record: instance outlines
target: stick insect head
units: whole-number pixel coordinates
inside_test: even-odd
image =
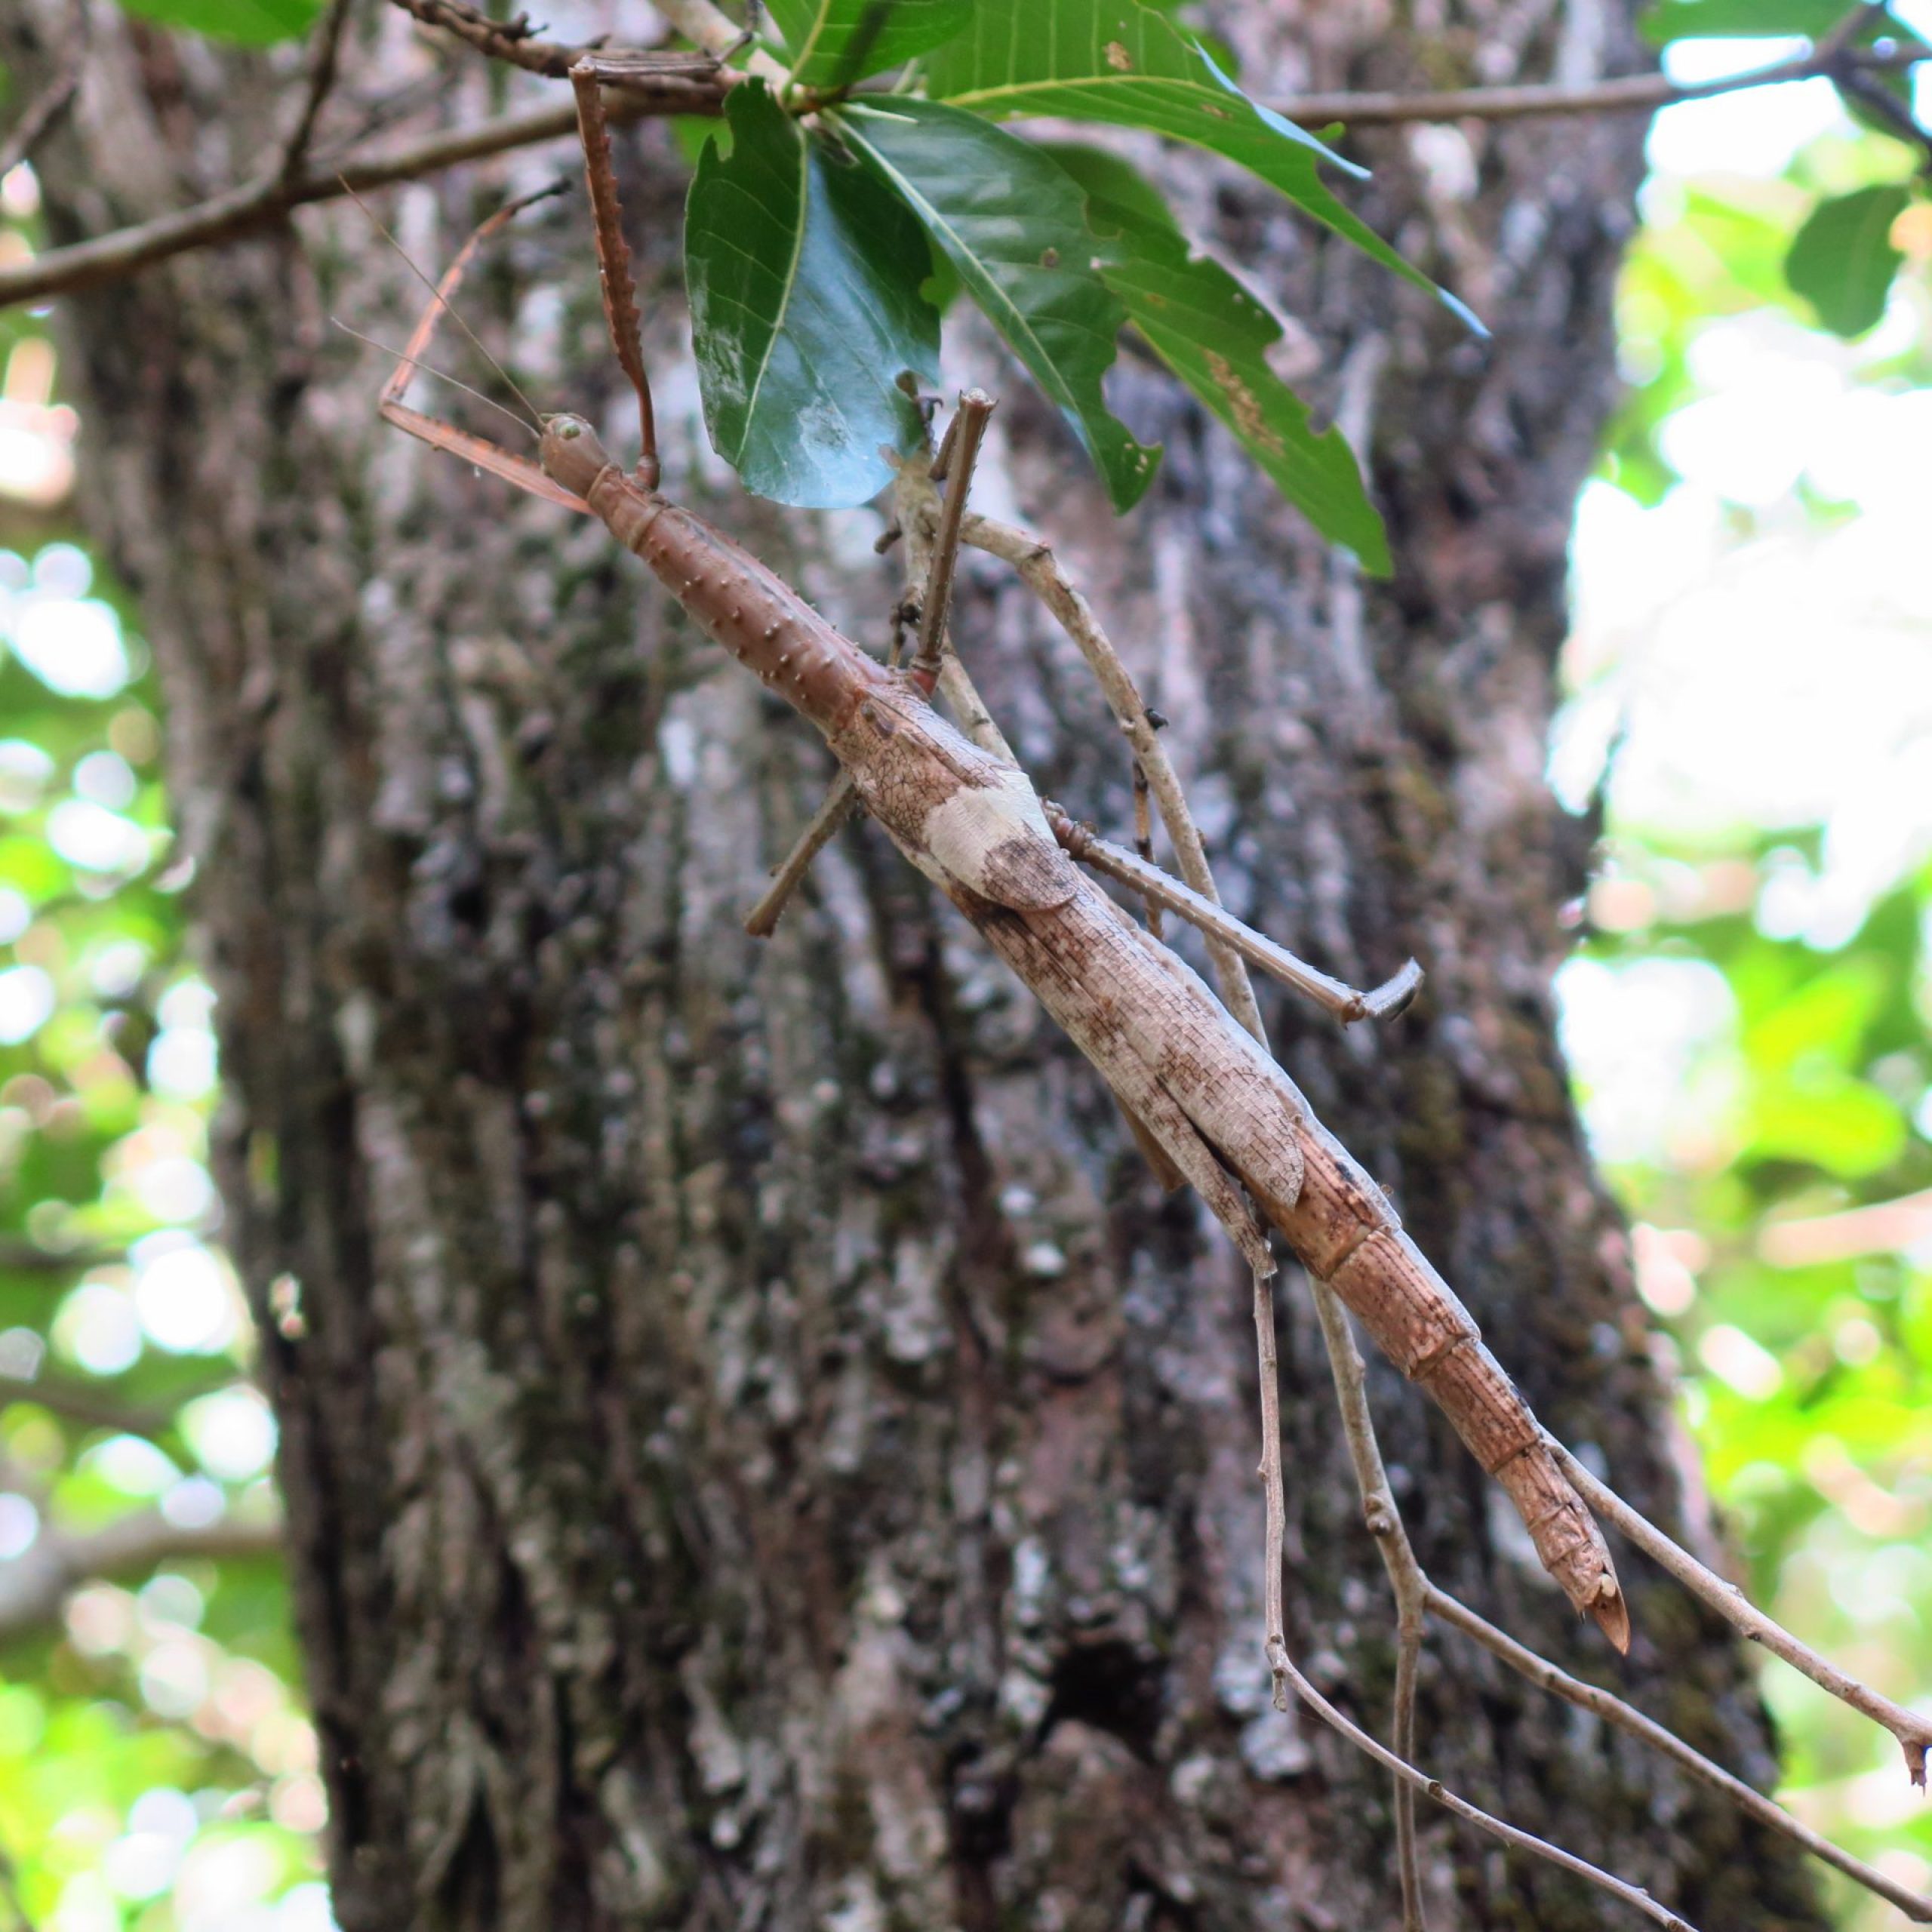
[[[543,471],[549,478],[577,497],[587,498],[592,485],[604,470],[615,467],[595,432],[582,417],[565,413],[544,419],[538,456]]]

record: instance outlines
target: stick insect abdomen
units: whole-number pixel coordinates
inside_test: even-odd
[[[1300,1143],[1304,1180],[1298,1198],[1284,1206],[1257,1188],[1271,1217],[1309,1270],[1325,1280],[1362,1324],[1380,1351],[1434,1398],[1472,1454],[1511,1497],[1541,1561],[1579,1610],[1592,1617],[1620,1651],[1629,1646],[1629,1620],[1607,1547],[1589,1511],[1544,1446],[1541,1426],[1454,1293],[1404,1231],[1386,1196],[1331,1134],[1303,1108]]]

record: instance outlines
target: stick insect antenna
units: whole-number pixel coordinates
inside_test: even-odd
[[[574,63],[569,71],[576,100],[588,188],[592,203],[603,303],[613,349],[638,397],[641,441],[637,479],[648,490],[656,490],[660,475],[651,396],[641,347],[641,327],[630,254],[623,235],[621,213],[595,60],[587,57]]]
[[[329,319],[337,328],[355,339],[396,359],[400,365],[451,385],[508,418],[524,430],[540,440],[540,426],[527,420],[480,390],[416,356],[396,349],[332,315]]]
[[[493,355],[450,299],[469,263],[481,244],[519,213],[534,204],[567,191],[568,183],[558,182],[506,205],[478,226],[446,271],[439,285],[417,265],[372,209],[344,179],[341,186],[417,279],[431,291],[434,301],[424,321],[431,324],[436,315],[447,312],[529,413],[529,426],[540,420],[540,413],[503,365]],[[418,353],[424,343],[414,338],[398,360],[405,366],[422,368]]]

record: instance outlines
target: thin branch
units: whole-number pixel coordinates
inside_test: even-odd
[[[1642,1889],[1623,1881],[1554,1844],[1481,1810],[1383,1745],[1338,1710],[1303,1676],[1283,1648],[1275,1659],[1276,1672],[1305,1705],[1338,1734],[1411,1788],[1420,1792],[1460,1818],[1515,1847],[1550,1862],[1607,1892],[1657,1923],[1679,1932],[1697,1932],[1694,1927]]]
[[[38,143],[71,109],[76,97],[85,67],[88,40],[88,18],[85,0],[75,0],[69,14],[70,32],[66,56],[55,74],[24,109],[15,125],[0,145],[0,177],[4,177],[20,162],[29,158]]]
[[[392,0],[392,3],[426,26],[446,32],[487,57],[552,79],[564,79],[575,62],[593,50],[586,46],[549,42],[536,38],[524,13],[509,20],[497,20],[460,0]]]
[[[361,192],[431,174],[462,162],[544,142],[574,131],[574,115],[552,109],[500,118],[346,162],[338,172],[309,172],[291,180],[278,174],[242,185],[193,207],[0,269],[0,308],[89,288],[126,276],[181,252],[231,241],[276,223],[293,208],[336,198],[348,186]],[[1656,74],[1628,76],[1579,87],[1537,85],[1460,90],[1415,95],[1358,93],[1304,95],[1280,104],[1282,112],[1308,125],[1340,119],[1352,128],[1472,118],[1495,119],[1655,108],[1750,88],[1823,76],[1849,87],[1875,74],[1906,71],[1932,56],[1932,51],[1916,47],[1816,54],[1707,82],[1680,85]],[[608,112],[614,123],[661,114],[718,115],[725,92],[741,75],[728,68],[696,75],[638,68],[633,75],[608,77],[621,93]],[[743,32],[706,0],[668,0],[660,14],[715,58],[743,42]],[[72,97],[63,78],[32,110],[8,143],[8,155],[35,142]],[[761,50],[747,62],[748,71],[783,78],[785,69]],[[457,32],[451,0],[420,0],[436,13],[435,23]],[[486,51],[508,59],[515,38],[497,30]],[[1198,888],[1190,854],[1181,854],[1183,872]],[[1168,805],[1150,768],[1149,780],[1165,817]],[[538,72],[549,72],[551,54],[546,45]]]
[[[1701,82],[1680,83],[1656,73],[1631,75],[1577,85],[1531,84],[1413,94],[1345,92],[1300,96],[1274,103],[1276,110],[1300,125],[1314,127],[1339,120],[1352,131],[1365,127],[1471,119],[1499,120],[1611,112],[1653,112],[1666,106],[1766,86],[1823,77],[1839,82],[1858,75],[1903,71],[1932,57],[1932,49],[1900,48],[1881,51],[1814,52],[1743,73]]]
[[[0,269],[0,308],[88,288],[124,277],[184,251],[231,241],[276,225],[294,208],[416,179],[469,161],[576,135],[574,105],[567,104],[451,129],[423,140],[349,157],[337,168],[306,171],[291,182],[274,173],[174,213]],[[665,75],[615,96],[606,109],[613,124],[675,114],[716,115],[737,76],[727,69],[709,78]]]
[[[1589,1712],[1658,1752],[1700,1781],[1727,1795],[1749,1815],[1895,1906],[1916,1923],[1932,1923],[1932,1900],[1912,1892],[1832,1842],[1646,1715],[1606,1690],[1574,1678],[1493,1624],[1431,1582],[1425,1584],[1428,1611],[1468,1635],[1526,1679],[1579,1709]]]
[[[1900,1744],[1912,1784],[1925,1786],[1927,1750],[1932,1746],[1932,1721],[1903,1708],[1832,1664],[1749,1602],[1738,1588],[1710,1571],[1589,1471],[1562,1444],[1546,1432],[1544,1443],[1594,1509],[1745,1636],[1780,1657],[1826,1691],[1890,1731]]]
[[[285,183],[297,178],[306,159],[318,116],[337,82],[341,40],[352,0],[333,0],[317,39],[302,109],[285,143],[279,178]]]
[[[199,1528],[177,1527],[152,1510],[131,1513],[85,1535],[63,1536],[44,1526],[24,1554],[0,1564],[0,1644],[42,1629],[57,1618],[66,1598],[84,1583],[97,1578],[137,1574],[167,1561],[192,1557],[222,1558],[276,1553],[282,1547],[283,1534],[280,1522],[219,1523]]]
[[[663,4],[654,5],[654,10],[669,26],[704,51],[721,60],[744,41],[744,30],[708,0],[663,0]]]
[[[63,1252],[45,1248],[28,1238],[0,1236],[0,1275],[14,1274],[57,1277],[64,1281],[68,1276],[100,1266],[125,1263],[128,1258],[126,1250],[94,1247],[78,1248]]]
[[[154,1439],[172,1432],[179,1407],[198,1397],[233,1385],[234,1376],[184,1390],[170,1407],[151,1408],[120,1404],[89,1389],[54,1377],[20,1378],[0,1374],[0,1411],[17,1402],[30,1403],[90,1427],[98,1427]]]

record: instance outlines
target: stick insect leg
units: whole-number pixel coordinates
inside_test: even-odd
[[[929,690],[940,677],[945,646],[945,627],[966,501],[980,442],[995,404],[983,392],[973,388],[964,393],[929,472],[937,481],[952,472],[918,607],[918,645],[908,672]],[[841,771],[835,779],[823,803],[773,875],[772,882],[746,918],[745,929],[752,937],[770,937],[785,906],[819,852],[860,808],[856,789],[848,774]],[[896,665],[899,646],[895,637],[891,660]]]
[[[977,387],[962,393],[958,410],[947,429],[931,472],[936,482],[952,472],[921,598],[918,644],[909,670],[929,691],[940,675],[946,623],[964,509],[979,448],[995,404]]]
[[[476,228],[433,288],[431,299],[418,321],[378,401],[383,418],[433,447],[445,451],[531,494],[582,512],[589,506],[546,475],[538,463],[471,432],[410,408],[402,400],[442,315],[451,309],[451,300],[477,249],[522,209],[557,191],[553,187],[509,203]]]
[[[595,243],[603,302],[612,348],[638,398],[641,447],[636,478],[647,490],[656,490],[660,474],[652,399],[641,353],[641,328],[631,255],[623,232],[622,215],[599,82],[600,65],[595,58],[587,56],[572,65],[570,75],[576,100],[587,183],[594,216]]]
[[[1422,982],[1421,968],[1411,959],[1384,985],[1369,991],[1359,991],[1315,969],[1132,851],[1111,843],[1050,801],[1041,801],[1056,839],[1072,857],[1142,894],[1151,903],[1169,910],[1231,948],[1247,962],[1294,989],[1342,1022],[1392,1017],[1407,1006]]]

